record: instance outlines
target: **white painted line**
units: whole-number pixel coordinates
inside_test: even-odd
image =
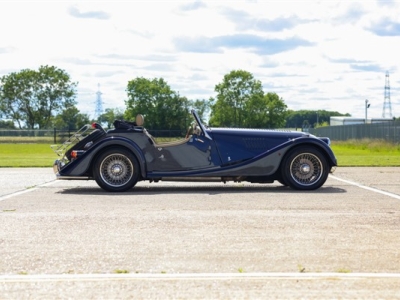
[[[370,187],[354,182],[340,178],[337,177],[333,175],[329,175],[329,177],[355,186],[378,193],[394,198],[400,200],[400,195],[384,191],[374,188]]]
[[[61,281],[93,281],[116,280],[201,280],[211,280],[250,279],[293,279],[297,280],[302,279],[360,279],[370,279],[374,278],[379,279],[400,279],[400,273],[335,273],[331,272],[323,273],[302,273],[298,272],[294,273],[272,272],[262,272],[260,273],[182,273],[160,274],[151,273],[105,274],[68,274],[26,275],[4,275],[0,276],[0,282],[24,282]]]
[[[24,190],[16,192],[3,196],[0,197],[0,202],[10,198],[16,196],[31,192],[37,190],[38,188],[48,186],[58,181],[54,180],[53,181],[47,182],[43,184],[38,185],[32,188],[28,188]]]

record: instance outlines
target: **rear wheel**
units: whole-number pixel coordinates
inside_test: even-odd
[[[281,172],[283,182],[288,184],[291,188],[299,190],[312,190],[317,189],[324,184],[329,174],[329,169],[327,161],[324,155],[317,149],[308,146],[306,147],[299,147],[294,149],[287,154],[282,163]]]
[[[93,171],[94,177],[98,185],[106,191],[115,192],[122,192],[131,189],[137,182],[139,178],[139,165],[135,156],[127,150],[119,148],[112,148],[101,154],[96,160]]]

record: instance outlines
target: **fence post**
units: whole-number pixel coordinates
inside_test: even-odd
[[[54,144],[58,144],[56,142],[56,129],[54,126]]]

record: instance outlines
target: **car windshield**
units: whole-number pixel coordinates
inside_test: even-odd
[[[197,124],[202,132],[208,139],[212,140],[212,139],[209,135],[205,129],[206,129],[204,124],[202,123],[198,114],[197,111],[193,110],[192,109],[192,113]]]

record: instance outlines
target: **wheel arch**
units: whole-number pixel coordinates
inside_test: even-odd
[[[325,142],[318,140],[307,138],[308,140],[304,142],[304,137],[300,139],[294,140],[292,145],[286,149],[281,158],[279,162],[279,165],[274,174],[276,180],[283,180],[281,174],[281,170],[286,157],[294,150],[298,148],[312,146],[310,147],[314,147],[321,152],[324,156],[330,168],[337,166],[336,158],[330,148]]]
[[[92,157],[90,162],[89,169],[90,170],[92,169],[97,159],[102,152],[114,148],[124,149],[132,153],[136,158],[139,164],[141,178],[146,178],[146,167],[145,158],[143,153],[137,144],[129,140],[122,138],[114,138],[107,141],[103,141],[102,146],[97,148]]]
[[[337,166],[337,162],[332,150],[331,149],[326,143],[320,140],[314,139],[309,139],[306,141],[302,141],[298,139],[294,141],[293,145],[287,149],[287,150],[284,154],[280,162],[280,167],[283,162],[285,158],[289,153],[295,149],[302,147],[306,147],[309,146],[314,147],[322,153],[326,159],[330,167]]]
[[[73,161],[65,166],[61,171],[60,169],[60,174],[66,176],[93,176],[92,168],[97,158],[101,153],[101,152],[106,150],[106,149],[118,147],[126,149],[132,153],[136,158],[138,162],[140,170],[140,175],[142,178],[146,178],[147,170],[146,164],[145,157],[140,147],[133,141],[123,137],[106,137],[98,142],[86,151],[86,152],[82,157],[77,160]]]
[[[136,158],[138,162],[140,169],[140,175],[143,179],[146,175],[146,167],[144,155],[138,145],[132,141],[125,138],[117,137],[109,137],[100,141],[90,148],[89,148],[85,154],[82,158],[67,165],[63,172],[65,175],[74,176],[80,176],[84,174],[91,176],[93,176],[92,170],[95,163],[98,157],[102,152],[107,150],[111,148],[122,148],[127,150],[133,154]]]

